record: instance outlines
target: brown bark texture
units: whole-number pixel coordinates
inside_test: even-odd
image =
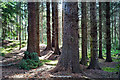
[[[108,2],[106,2],[106,62],[112,62],[111,53],[111,39],[110,26],[110,3]]]
[[[66,2],[62,5],[64,5],[64,27],[63,42],[63,46],[61,55],[57,65],[56,68],[53,69],[54,72],[61,71],[66,71],[70,73],[72,72],[73,73],[78,73],[82,71],[80,68],[79,61],[79,48],[78,33],[78,3],[76,2]]]
[[[90,5],[90,28],[91,26],[90,34],[91,38],[90,36],[90,46],[91,52],[90,50],[91,55],[90,64],[88,67],[88,69],[100,69],[98,62],[97,53],[98,55],[97,45],[98,47],[97,42],[97,28],[96,15],[96,3],[95,2],[91,2]]]
[[[99,58],[103,59],[102,52],[102,4],[103,3],[99,2]]]
[[[27,51],[31,53],[36,52],[37,52],[37,46],[38,48],[37,43],[36,41],[38,41],[37,38],[37,33],[36,20],[36,3],[34,2],[28,2],[28,38]]]
[[[50,2],[46,2],[47,8],[47,46],[45,50],[52,50],[51,35],[50,22]]]
[[[56,54],[60,55],[61,54],[59,49],[58,36],[58,3],[56,1],[54,4],[54,13],[55,11],[54,16],[54,22],[55,34],[55,49],[54,54]]]
[[[87,56],[86,58],[87,51],[87,21],[86,16],[87,18],[86,7],[86,2],[81,2],[81,10],[82,8],[81,12],[82,16],[81,21],[82,35],[82,58],[80,62],[81,64],[86,65],[87,63]]]

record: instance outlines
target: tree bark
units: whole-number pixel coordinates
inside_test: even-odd
[[[18,25],[16,28],[16,33],[17,35],[16,40],[18,40]],[[18,14],[16,14],[16,22],[18,22]]]
[[[89,64],[88,69],[100,69],[98,62],[97,53],[98,55],[97,44],[97,28],[96,15],[96,3],[95,2],[91,2],[90,5],[90,24],[91,28],[90,33],[91,31],[90,36],[91,36],[90,41],[91,55],[90,66]]]
[[[65,71],[69,73],[77,73],[81,72],[80,66],[79,63],[79,48],[78,33],[78,3],[76,2],[66,2],[62,5],[64,5],[64,12],[65,10],[64,19],[64,29],[63,40],[63,44],[62,53],[59,60],[57,65],[55,69],[53,70],[54,72],[61,71]]]
[[[55,11],[54,16],[54,22],[55,34],[55,49],[54,54],[56,54],[60,55],[61,54],[59,49],[58,36],[58,3],[56,1],[54,4],[54,13]]]
[[[54,9],[55,7],[54,6],[55,2],[52,2],[52,47],[55,47],[55,34],[54,21],[55,16],[54,13],[55,15]]]
[[[42,9],[41,16],[41,30],[42,40],[42,44],[44,42],[43,39],[43,11],[44,13],[43,7],[43,3],[40,4],[42,4],[42,8],[40,9]]]
[[[113,36],[114,32],[113,34],[114,29],[113,31],[114,26],[114,22],[113,19],[114,21],[114,16],[112,16],[112,38],[111,39],[113,45],[114,42],[113,40],[114,38],[113,39],[114,35]],[[113,10],[112,11],[113,13]]]
[[[50,23],[50,2],[48,2],[46,3],[47,7],[47,46],[45,50],[52,50],[51,38],[51,34]]]
[[[25,20],[25,34],[24,37],[26,41],[27,34],[26,36],[27,32],[26,31],[27,31],[27,21]],[[26,4],[24,4],[24,8],[25,8],[25,10],[26,10]],[[27,15],[26,13],[24,17],[26,17]],[[25,11],[26,12],[26,11]]]
[[[106,62],[112,62],[111,53],[111,39],[110,26],[110,3],[108,2],[106,2],[106,56],[107,54],[106,58]]]
[[[102,11],[101,13],[102,9],[102,5],[101,4],[103,3],[99,2],[99,58],[103,59],[102,52]]]
[[[120,10],[119,13],[119,48],[118,48],[120,51]]]
[[[20,25],[19,30],[19,40],[20,43],[19,48],[20,51],[21,47],[21,13],[20,11],[19,22],[19,27]],[[19,4],[19,9],[21,6],[21,1]]]
[[[35,2],[28,2],[28,38],[27,51],[31,53],[36,52],[37,52],[37,42],[36,44],[37,38],[37,33],[36,20],[36,14],[35,16],[36,12],[36,6]]]
[[[63,39],[64,27],[64,10],[62,5],[62,45],[63,43]]]
[[[84,65],[87,65],[87,60],[86,56],[87,52],[87,22],[86,15],[87,17],[86,8],[86,2],[81,2],[81,10],[82,8],[81,12],[82,16],[81,21],[82,35],[82,58],[80,63]]]
[[[116,33],[117,35],[116,28],[116,14],[114,12],[114,39],[113,37],[114,41],[114,46],[116,46]],[[116,50],[116,47],[115,48]]]
[[[36,30],[37,34],[37,39],[36,43],[38,56],[40,56],[40,49],[39,45],[40,41],[39,28],[39,2],[36,2],[36,24],[37,32]]]

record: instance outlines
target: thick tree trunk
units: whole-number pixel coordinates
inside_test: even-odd
[[[78,3],[76,2],[65,2],[64,4],[65,8],[64,6],[65,13],[64,20],[64,29],[63,40],[63,44],[62,53],[59,60],[57,65],[55,69],[53,70],[54,72],[61,71],[66,71],[70,73],[72,72],[73,73],[79,73],[81,71],[79,63],[79,48],[78,33]]]
[[[81,5],[81,10],[82,8],[81,12],[82,16],[81,21],[82,35],[82,58],[80,63],[84,65],[87,65],[87,60],[86,56],[87,52],[87,22],[86,15],[87,17],[86,8],[86,2],[82,2]]]
[[[55,15],[54,9],[55,7],[54,6],[55,2],[52,2],[52,47],[55,47],[55,33],[54,22],[55,16],[54,13]]]
[[[55,34],[55,49],[54,54],[56,54],[60,55],[59,45],[58,40],[58,3],[56,1],[54,4],[54,13],[55,11],[54,16],[54,22]]]
[[[36,2],[36,24],[37,32],[36,30],[37,34],[37,39],[36,43],[38,56],[40,56],[40,49],[39,45],[40,41],[39,28],[39,2]]]
[[[35,9],[36,5],[35,2],[28,2],[28,38],[27,51],[31,53],[36,52],[37,52],[37,48],[36,44],[37,46],[36,40],[37,42],[37,34],[36,31],[37,33],[36,22],[36,14],[35,16],[36,12],[36,7]]]
[[[103,59],[102,52],[102,5],[101,4],[103,3],[99,2],[99,58]]]
[[[89,64],[88,69],[100,69],[98,62],[97,53],[98,55],[97,44],[97,28],[96,15],[96,3],[95,2],[91,2],[90,5],[90,24],[91,28],[90,33],[91,31],[90,36],[91,36],[90,41],[91,55],[90,66]]]
[[[45,50],[52,50],[51,38],[51,34],[50,23],[50,2],[48,2],[46,3],[47,7],[47,46]]]
[[[106,56],[107,54],[106,58],[106,62],[112,62],[111,53],[111,39],[110,26],[110,3],[108,2],[106,2]]]

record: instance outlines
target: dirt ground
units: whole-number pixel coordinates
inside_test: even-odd
[[[114,72],[108,72],[101,70],[85,69],[88,67],[81,65],[80,64],[81,68],[82,66],[83,72],[78,74],[73,74],[72,72],[72,74],[64,72],[52,73],[48,72],[51,70],[56,67],[54,66],[56,65],[51,65],[45,64],[42,66],[36,69],[26,70],[19,69],[16,65],[20,60],[24,56],[23,53],[26,49],[26,47],[25,47],[20,50],[15,50],[11,53],[7,54],[6,56],[1,58],[3,60],[1,61],[0,62],[1,63],[3,64],[0,64],[0,68],[2,68],[2,78],[55,78],[53,79],[58,78],[62,78],[69,79],[71,78],[75,80],[75,78],[77,79],[84,78],[89,80],[90,79],[99,78],[103,79],[104,78],[108,78],[117,79],[118,77],[118,73]],[[54,61],[54,59],[58,59],[59,56],[58,55],[52,56],[53,51],[42,51],[44,50],[46,46],[45,45],[41,45],[40,50],[41,48],[40,52],[41,50],[41,55],[40,59],[51,59],[51,57]],[[110,67],[114,68],[117,63],[118,65],[118,62],[113,62],[109,63],[104,61],[106,60],[101,60],[100,65],[100,67]]]

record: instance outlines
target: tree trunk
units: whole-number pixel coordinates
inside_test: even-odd
[[[27,31],[26,33],[27,29],[27,21],[25,19],[25,34],[24,37],[26,42],[26,37]],[[26,4],[24,4],[24,8],[26,9]],[[26,13],[24,17],[28,16],[27,15]]]
[[[88,69],[100,69],[98,62],[97,53],[98,55],[97,44],[97,28],[96,15],[96,3],[95,2],[91,2],[90,5],[90,24],[91,28],[90,33],[91,31],[90,36],[91,36],[90,41],[91,54],[91,58],[90,65],[89,64]]]
[[[55,16],[54,13],[55,15],[54,9],[55,7],[54,6],[55,2],[52,2],[52,47],[55,47],[55,32],[54,23],[55,19],[54,21],[55,18]]]
[[[84,65],[87,65],[87,60],[86,56],[87,52],[87,22],[86,15],[87,17],[86,8],[86,2],[82,2],[81,5],[81,10],[82,8],[81,12],[82,16],[81,21],[82,35],[82,58],[80,63]]]
[[[116,14],[114,12],[114,46],[116,46]],[[116,50],[116,47],[115,48]]]
[[[63,43],[63,39],[64,27],[64,10],[62,6],[62,45]]]
[[[69,73],[79,73],[81,71],[79,63],[79,48],[78,33],[78,3],[76,2],[65,2],[64,4],[65,8],[64,6],[65,13],[64,16],[65,14],[64,19],[64,29],[63,40],[63,44],[62,53],[59,60],[57,65],[56,68],[52,71],[54,72],[61,71],[65,71]]]
[[[6,37],[6,28],[7,24],[6,19],[5,20],[2,24],[2,46],[4,46],[4,41]]]
[[[20,11],[19,22],[19,27],[20,25],[19,30],[19,41],[20,45],[19,46],[19,51],[21,48],[21,13]],[[19,9],[21,6],[21,1],[19,4]]]
[[[112,45],[114,43],[113,38],[114,40],[113,36],[114,37],[113,33],[114,34],[113,32],[114,30],[113,31],[114,26],[114,22],[113,19],[114,21],[114,16],[112,16],[112,36],[111,41],[112,39]],[[112,11],[113,13],[113,10]]]
[[[48,2],[46,3],[47,7],[47,46],[45,50],[52,50],[51,40],[51,36],[50,23],[50,2]]]
[[[27,22],[25,20],[25,37],[24,35],[26,41],[26,37],[27,31],[26,33],[27,29]]]
[[[40,56],[40,49],[39,45],[40,41],[39,28],[39,2],[36,2],[36,24],[37,32],[36,30],[37,34],[37,39],[36,43],[38,56]]]
[[[18,25],[16,29],[16,33],[17,35],[16,40],[18,40]],[[16,14],[16,21],[18,24],[18,14]]]
[[[110,3],[108,2],[106,2],[106,56],[107,54],[106,58],[106,62],[112,62],[111,53],[111,39],[110,26]]]
[[[102,52],[102,5],[101,4],[103,3],[99,2],[99,58],[103,59]]]
[[[120,49],[120,10],[119,12],[119,51]]]
[[[35,2],[28,2],[28,38],[27,51],[31,53],[36,52],[37,52],[37,42],[36,44],[37,38],[37,33],[36,20],[36,14],[35,16],[36,12],[36,6]]]
[[[59,45],[58,40],[58,3],[56,1],[54,4],[54,13],[55,11],[54,16],[54,22],[55,34],[55,49],[54,54],[56,54],[60,55]]]
[[[42,40],[42,44],[44,42],[43,39],[43,11],[44,13],[43,7],[43,3],[40,4],[42,4],[42,8],[40,9],[42,9],[41,16],[41,30]]]

